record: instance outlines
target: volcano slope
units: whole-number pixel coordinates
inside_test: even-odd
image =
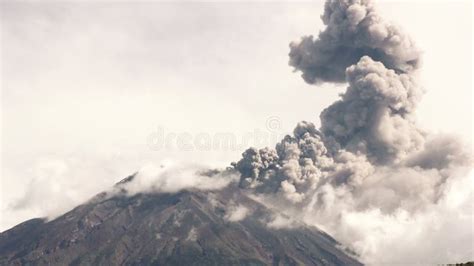
[[[284,228],[270,223],[277,213],[250,197],[234,183],[216,191],[184,190],[174,193],[152,193],[129,195],[121,186],[123,182],[129,182],[131,177],[116,185],[116,192],[99,194],[88,202],[51,221],[40,219],[32,219],[16,226],[0,234],[0,265],[212,265],[361,265],[355,258],[341,249],[339,244],[330,236],[314,227],[298,224]]]

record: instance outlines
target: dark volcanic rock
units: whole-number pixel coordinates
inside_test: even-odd
[[[222,190],[213,192],[193,191],[183,191],[173,194],[141,194],[133,196],[118,194],[112,196],[102,193],[86,204],[80,206],[58,218],[49,222],[39,219],[30,220],[0,234],[0,264],[5,265],[174,265],[359,265],[361,264],[339,249],[336,241],[323,232],[315,228],[302,225],[285,229],[270,229],[266,224],[271,218],[274,212],[246,196],[242,191],[232,185]],[[226,219],[229,206],[238,202],[250,210],[251,214],[236,222],[231,222]]]

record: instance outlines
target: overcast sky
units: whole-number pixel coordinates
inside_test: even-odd
[[[309,120],[319,124],[319,112],[336,100],[343,87],[307,85],[288,65],[289,42],[322,29],[323,1],[291,3],[262,2],[257,4],[208,2],[180,3],[121,3],[53,2],[47,3],[1,2],[1,141],[1,178],[0,231],[32,216],[64,211],[150,162],[173,160],[188,161],[223,167],[238,159],[245,146],[257,144],[248,133],[265,132],[271,137],[264,144],[270,144],[279,138],[271,136],[289,133],[299,120]],[[469,141],[472,135],[472,7],[470,2],[384,2],[378,6],[386,18],[402,26],[416,41],[424,52],[424,66],[420,75],[426,92],[418,113],[418,120],[426,129],[456,134]],[[195,146],[184,152],[173,134],[187,133],[191,140],[211,138],[223,133],[231,133],[237,141],[236,148],[203,150]],[[160,132],[170,139],[173,147],[150,147],[150,140]]]

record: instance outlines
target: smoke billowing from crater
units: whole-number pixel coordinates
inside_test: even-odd
[[[240,186],[256,193],[261,200],[275,206],[296,218],[322,227],[357,251],[365,262],[377,264],[384,263],[400,263],[400,256],[403,262],[446,263],[472,259],[472,210],[468,208],[457,212],[454,208],[466,208],[472,200],[472,185],[462,186],[471,180],[472,157],[468,148],[453,137],[434,135],[424,131],[416,124],[415,111],[424,91],[417,83],[416,70],[420,68],[421,53],[410,38],[397,27],[383,20],[377,12],[371,0],[327,0],[322,18],[326,28],[316,37],[308,36],[290,44],[290,65],[302,73],[303,79],[308,83],[317,85],[322,82],[347,82],[347,88],[339,100],[327,107],[320,115],[321,126],[318,130],[312,123],[304,121],[299,123],[292,134],[285,137],[275,148],[249,149],[243,153],[243,159],[232,165],[241,173]],[[442,241],[442,243],[420,246],[421,241]],[[458,243],[444,237],[448,234],[460,238]],[[454,220],[459,226],[463,231],[452,228]],[[386,254],[389,249],[393,254]]]
[[[207,172],[201,167],[179,163],[170,167],[149,165],[143,168],[130,180],[115,187],[112,192],[122,193],[122,188],[131,196],[141,193],[174,193],[181,190],[195,189],[209,191],[218,190],[237,184],[250,196],[282,212],[265,222],[269,227],[277,229],[296,226],[302,222],[319,227],[358,253],[362,261],[373,265],[396,264],[444,264],[473,260],[473,188],[472,155],[467,145],[452,137],[427,133],[417,125],[415,113],[423,94],[423,88],[418,84],[417,73],[421,70],[421,53],[410,37],[399,28],[382,19],[371,0],[328,0],[322,17],[325,27],[318,35],[304,37],[290,44],[289,64],[316,90],[321,83],[345,84],[347,88],[338,101],[331,104],[320,114],[321,125],[318,129],[313,123],[305,121],[298,123],[291,135],[286,136],[273,148],[250,148],[243,153],[243,158],[224,171]],[[51,218],[85,200],[98,190],[107,188],[113,180],[96,177],[118,177],[136,167],[132,156],[117,164],[114,156],[112,168],[106,167],[107,163],[94,159],[63,160],[49,159],[38,164],[39,174],[25,189],[26,193],[10,209],[24,216],[33,211],[34,216],[48,214]],[[190,51],[209,49],[207,34],[202,38],[203,42],[182,41],[200,30],[190,26],[194,20],[184,19],[185,24],[176,24],[183,30],[176,42],[166,42],[164,47],[179,48],[176,55],[188,60]],[[251,205],[236,199],[232,204],[218,206],[225,209],[225,219],[229,222],[239,222],[255,214]],[[237,38],[252,42],[247,51],[255,51],[254,43],[261,38],[247,40],[247,35],[240,35],[242,13],[232,29],[226,23],[222,29],[223,37],[231,29]],[[121,42],[118,50],[148,43],[157,30],[151,26],[152,32],[142,35],[147,38]],[[166,29],[174,31],[155,14],[156,9],[150,9],[150,17],[144,16],[147,28],[158,17]],[[207,69],[188,78],[194,82],[196,75],[211,72],[210,79],[215,79],[215,73]],[[213,48],[208,55],[232,54],[226,45],[224,52],[216,53]],[[169,50],[156,48],[156,43],[152,42],[146,51]],[[108,25],[104,24],[106,40],[110,40]],[[199,52],[197,62],[209,60]],[[216,40],[215,49],[228,43]],[[178,77],[172,77],[168,80],[183,80],[180,71]],[[164,55],[173,62],[177,61],[174,55]],[[138,86],[133,74],[133,82],[124,86]],[[120,129],[128,121],[119,119]],[[212,112],[220,107],[209,104]],[[137,108],[126,108],[124,115]],[[229,57],[227,61],[235,63],[235,57]],[[158,80],[151,80],[142,84],[153,84]],[[91,107],[93,119],[98,114]],[[247,64],[246,57],[242,57],[242,65]],[[172,67],[181,71],[182,64]],[[252,35],[263,31],[251,30]],[[140,27],[128,29],[133,33]],[[154,65],[150,64],[149,68],[156,72]],[[229,69],[228,73],[233,77],[235,73]],[[164,103],[170,102],[164,94]],[[81,169],[73,175],[72,169]],[[136,117],[137,113],[133,112],[129,117]],[[207,195],[212,202],[212,192]],[[91,63],[91,57],[83,62]],[[167,72],[170,64],[164,64]],[[257,12],[258,22],[262,15]],[[227,75],[218,81],[227,80]],[[94,32],[94,38],[100,35]]]

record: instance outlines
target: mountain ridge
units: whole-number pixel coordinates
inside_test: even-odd
[[[100,193],[85,204],[80,205],[54,220],[33,219],[20,224],[0,234],[0,265],[65,265],[204,265],[362,265],[358,261],[339,248],[339,243],[325,233],[314,227],[302,225],[289,228],[271,228],[267,223],[274,217],[275,212],[249,197],[234,182],[221,190],[207,191],[188,189],[173,193],[141,193],[134,195],[128,195],[123,188],[124,183],[132,181],[134,177],[130,176],[115,185],[119,192],[113,193]],[[242,206],[250,213],[236,220],[228,219],[229,214],[235,206]]]

